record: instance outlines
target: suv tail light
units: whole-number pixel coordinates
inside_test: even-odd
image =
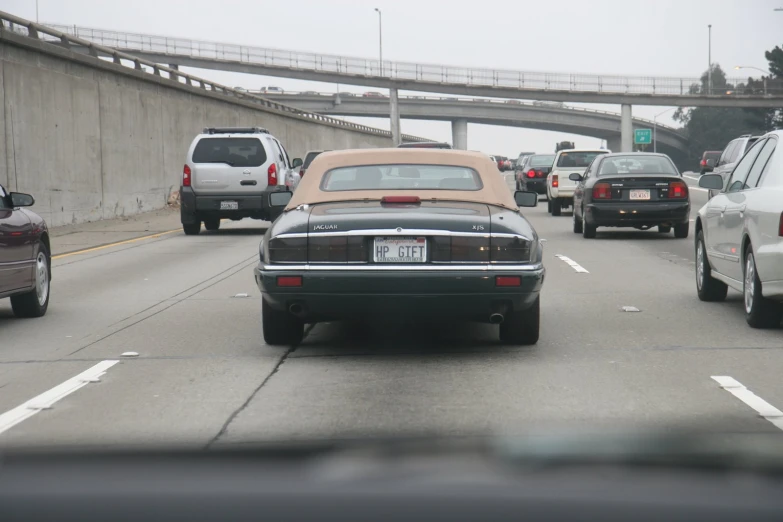
[[[183,173],[182,182],[183,187],[190,187],[191,185],[191,171],[190,167],[186,164],[185,164],[183,169]]]
[[[782,237],[783,237],[783,212],[782,212],[780,217],[779,226],[779,236]]]
[[[612,199],[611,186],[607,183],[598,183],[593,187],[592,198],[595,199]]]
[[[669,183],[668,198],[676,198],[678,199],[687,198],[688,194],[688,190],[687,186],[684,182],[677,181]]]
[[[707,165],[707,161],[704,159],[702,159],[700,163],[700,166],[705,166]]]
[[[536,174],[536,173],[534,169],[530,169],[527,173],[527,177],[530,178],[534,178]]]
[[[559,187],[559,182],[558,175],[552,175],[552,187]]]
[[[276,186],[278,181],[277,174],[277,168],[275,163],[272,163],[268,169],[268,179],[267,186]]]
[[[303,177],[305,173],[305,169],[300,169],[299,175],[301,176],[299,177]]]

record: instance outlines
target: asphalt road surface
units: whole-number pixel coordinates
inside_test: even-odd
[[[541,339],[534,347],[505,346],[497,340],[497,327],[475,324],[396,324],[393,320],[367,325],[328,323],[312,327],[301,345],[290,348],[265,346],[260,332],[260,297],[252,273],[264,224],[252,221],[226,222],[220,231],[187,238],[180,230],[55,258],[51,299],[48,316],[33,320],[13,319],[7,300],[0,302],[0,445],[136,444],[165,443],[199,447],[264,441],[435,433],[443,435],[528,432],[532,430],[629,429],[649,430],[700,429],[740,432],[776,432],[776,424],[758,415],[759,404],[783,408],[783,330],[753,330],[745,324],[740,294],[731,291],[726,303],[701,303],[694,294],[693,235],[683,241],[652,231],[599,229],[597,240],[586,240],[571,231],[571,212],[552,218],[543,204],[526,212],[545,243],[546,280],[542,294]],[[706,191],[692,190],[693,216],[706,200]]]

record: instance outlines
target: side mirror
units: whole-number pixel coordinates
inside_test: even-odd
[[[293,194],[289,191],[279,191],[270,193],[269,198],[269,203],[270,207],[285,207],[291,199]]]
[[[11,192],[9,195],[13,207],[26,207],[33,206],[35,202],[33,196],[28,194],[15,192]]]
[[[699,187],[708,189],[717,190],[721,190],[723,187],[723,179],[721,175],[717,174],[705,174],[699,178]]]
[[[516,191],[514,194],[514,199],[516,203],[519,207],[536,207],[538,202],[538,193],[531,191]]]
[[[299,167],[303,165],[303,162],[301,158],[294,158],[292,163],[292,167],[295,168]]]
[[[577,173],[571,173],[569,176],[569,180],[577,182],[581,182],[583,180],[583,176]]]

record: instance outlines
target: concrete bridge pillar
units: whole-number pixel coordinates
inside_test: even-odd
[[[179,81],[180,76],[174,73],[170,73],[170,79],[177,81]],[[171,69],[175,70],[179,70],[179,68],[178,64],[170,64],[167,66]]]
[[[632,106],[629,104],[623,104],[621,107],[621,143],[620,152],[633,152],[633,136],[632,113]]]
[[[452,121],[452,145],[454,149],[461,150],[467,150],[467,119],[457,119]]]
[[[400,114],[399,108],[398,89],[392,88],[390,91],[390,117],[391,123],[390,127],[392,136],[393,146],[397,146],[401,144]]]
[[[621,152],[621,140],[620,136],[613,137],[607,138],[607,148],[613,152]]]

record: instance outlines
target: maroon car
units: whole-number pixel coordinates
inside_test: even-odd
[[[51,263],[49,236],[45,221],[35,213],[19,207],[26,207],[34,205],[34,198],[28,194],[8,192],[0,185],[0,298],[10,297],[13,311],[17,317],[39,317],[45,314],[49,303]]]

